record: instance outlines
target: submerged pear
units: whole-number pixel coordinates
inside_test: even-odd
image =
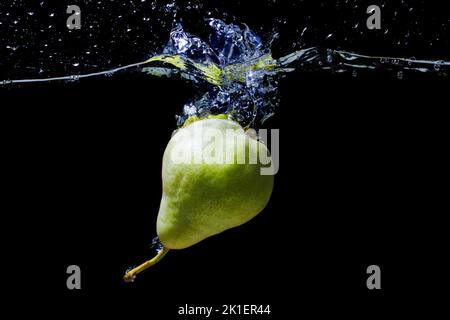
[[[260,151],[268,153],[266,146],[262,143],[246,134],[241,126],[234,121],[222,119],[208,119],[195,122],[178,131],[170,141],[164,154],[162,175],[163,183],[163,193],[157,223],[157,232],[161,242],[168,249],[183,249],[191,246],[209,237],[247,222],[263,210],[269,200],[273,186],[273,176],[261,175],[261,165],[256,163],[250,164],[250,158],[256,158]]]
[[[248,222],[264,209],[270,198],[273,187],[274,175],[262,175],[262,166],[259,155],[268,156],[268,150],[264,144],[245,132],[238,123],[221,117],[211,117],[203,120],[193,119],[188,120],[184,127],[175,133],[169,143],[164,154],[162,171],[163,191],[157,222],[157,233],[161,242],[164,247],[155,258],[132,270],[125,275],[126,280],[132,279],[136,274],[156,263],[171,249],[182,249],[187,248],[209,237]]]

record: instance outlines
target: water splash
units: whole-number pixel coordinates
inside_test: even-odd
[[[270,50],[264,47],[260,38],[245,25],[226,24],[222,21],[217,19],[207,19],[206,22],[211,31],[208,43],[203,40],[184,31],[179,23],[171,33],[169,42],[162,53],[171,56],[178,56],[185,64],[186,71],[181,75],[202,85],[198,88],[206,88],[206,92],[202,92],[200,96],[184,106],[182,115],[178,117],[178,124],[182,125],[189,116],[204,116],[208,114],[217,114],[226,113],[232,118],[246,125],[262,122],[269,115],[273,113],[277,104],[277,83],[271,80],[270,68],[275,62],[270,55]],[[150,67],[143,70],[146,72],[156,74],[161,70],[155,70]]]
[[[108,76],[125,71],[139,71],[155,76],[179,77],[192,81],[197,87],[199,95],[184,105],[182,114],[178,116],[178,125],[181,126],[188,117],[225,113],[246,127],[258,126],[274,114],[278,105],[278,81],[283,75],[297,70],[304,71],[328,70],[335,73],[349,72],[355,77],[363,70],[387,70],[394,71],[398,79],[403,79],[405,71],[434,73],[446,76],[450,70],[450,62],[363,55],[351,52],[313,47],[297,51],[277,59],[272,57],[270,46],[271,40],[265,46],[260,37],[245,25],[227,24],[220,20],[211,18],[206,20],[210,33],[206,41],[185,31],[180,23],[176,23],[170,34],[169,41],[160,54],[152,57],[145,61],[116,68],[110,70],[85,74],[39,79],[3,80],[0,84],[15,84],[54,81],[78,81],[84,78],[100,76]]]
[[[350,69],[394,70],[401,71],[433,72],[436,72],[441,75],[446,76],[448,71],[450,71],[450,62],[446,62],[441,60],[437,61],[427,60],[417,60],[414,58],[400,58],[364,55],[345,51],[335,50],[327,50],[326,52],[327,60],[326,58],[327,63],[324,69],[330,69],[339,72],[344,72]]]
[[[164,245],[161,242],[159,238],[160,237],[154,237],[156,238],[152,239],[151,249],[156,250],[158,254],[159,253],[164,249]]]

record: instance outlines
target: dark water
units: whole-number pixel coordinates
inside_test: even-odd
[[[425,303],[421,296],[431,296],[446,279],[446,202],[448,125],[446,107],[448,103],[449,12],[433,1],[382,1],[382,30],[369,32],[366,27],[366,9],[373,1],[214,1],[86,1],[79,4],[82,10],[82,30],[69,31],[66,27],[66,4],[59,1],[15,1],[0,2],[0,69],[1,121],[7,149],[3,149],[5,197],[13,203],[4,210],[4,252],[12,254],[6,258],[4,280],[11,283],[10,295],[17,304],[16,313],[41,310],[59,313],[55,305],[64,307],[59,319],[69,312],[102,315],[110,312],[132,318],[136,309],[151,318],[178,319],[177,306],[189,303],[220,305],[226,303],[272,303],[275,319],[287,319],[308,313],[330,318],[355,313],[357,320],[373,314],[383,317],[394,308],[401,308],[398,316]],[[121,277],[127,268],[152,256],[151,241],[156,235],[155,224],[161,193],[161,157],[180,116],[214,107],[244,110],[239,101],[261,102],[258,122],[273,114],[263,125],[281,130],[281,164],[273,196],[267,209],[253,222],[189,249],[168,255],[157,268],[149,271],[131,285],[124,284]],[[116,68],[146,61],[165,52],[170,55],[183,52],[185,36],[177,37],[179,46],[169,42],[171,29],[181,34],[178,23],[206,50],[204,57],[182,53],[190,68],[184,73],[168,63],[146,63],[112,73]],[[219,39],[212,39],[208,19],[220,19],[237,33],[247,33],[245,50],[235,50]],[[77,293],[66,290],[66,267],[76,263],[82,268],[83,289]],[[367,265],[381,265],[383,292],[368,292],[365,285]],[[216,65],[223,72],[233,71],[229,82],[219,85],[204,79],[201,66]],[[273,70],[257,65],[255,78],[241,76],[254,74],[245,69],[269,53],[275,66]],[[65,81],[13,83],[21,79],[43,79],[68,75]],[[23,308],[28,295],[34,308]],[[172,78],[154,76],[168,71]],[[102,74],[85,78],[79,76],[98,72]],[[243,114],[243,122],[254,120]],[[409,298],[403,305],[398,297]]]

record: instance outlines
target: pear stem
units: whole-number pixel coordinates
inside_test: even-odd
[[[132,282],[138,274],[144,271],[154,265],[158,263],[170,250],[164,247],[163,248],[163,249],[159,251],[157,255],[153,258],[152,259],[147,261],[135,268],[129,271],[127,271],[123,279],[127,282]]]

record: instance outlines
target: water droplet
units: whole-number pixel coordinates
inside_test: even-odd
[[[79,80],[80,78],[80,76],[78,75],[72,75],[69,77],[69,81],[74,82]]]
[[[173,3],[166,4],[164,8],[164,10],[166,13],[170,13],[174,8],[175,6],[175,2],[171,2]]]
[[[308,29],[308,27],[305,27],[302,31],[300,35],[300,37],[304,37],[303,36]]]
[[[333,64],[333,51],[330,49],[328,49],[327,52],[327,62],[331,64],[332,62]]]
[[[435,65],[434,63],[434,68],[436,71],[440,71],[442,66],[444,63],[444,61],[436,61]]]

